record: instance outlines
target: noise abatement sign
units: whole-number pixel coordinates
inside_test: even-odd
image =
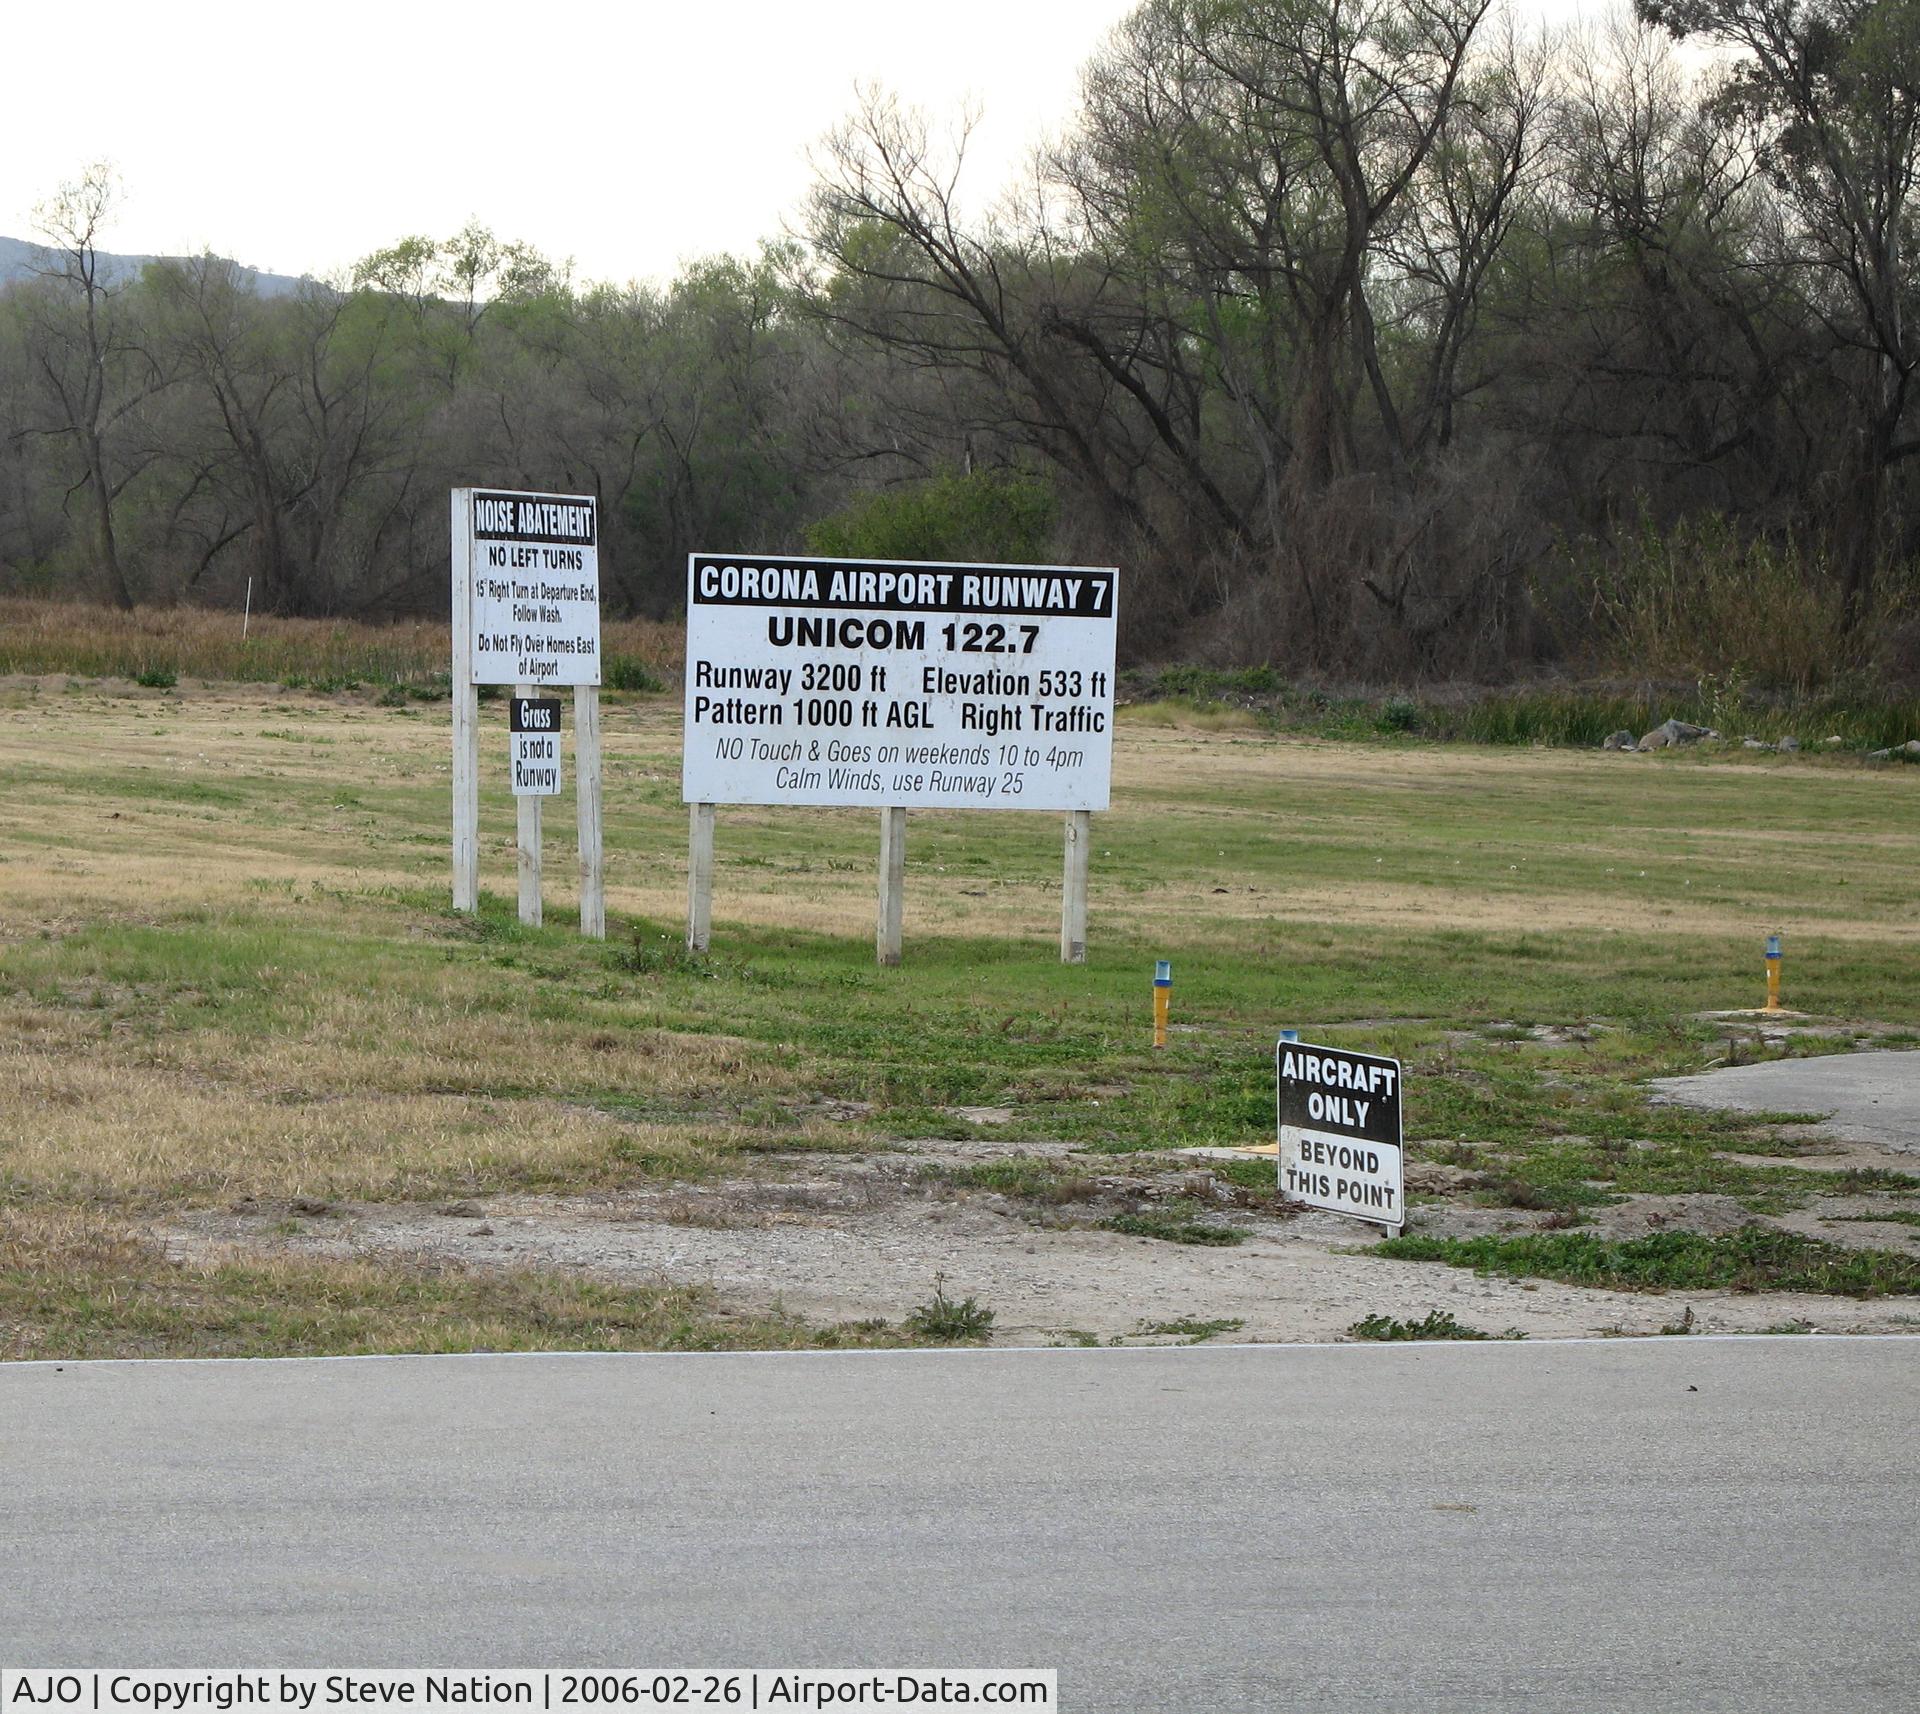
[[[455,577],[469,577],[470,670],[472,683],[592,686],[600,684],[600,607],[596,502],[592,497],[475,490],[471,498],[470,565],[454,567]]]
[[[1284,1040],[1276,1047],[1279,1189],[1288,1197],[1321,1209],[1398,1229],[1404,1224],[1404,1154],[1402,1138],[1401,1067],[1396,1059]]]

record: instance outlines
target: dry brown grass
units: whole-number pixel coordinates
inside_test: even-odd
[[[863,1127],[814,1118],[818,1083],[768,1038],[668,1028],[649,1010],[647,974],[604,954],[448,920],[445,708],[417,711],[274,693],[77,694],[18,687],[0,697],[0,1190],[58,1202],[137,1208],[293,1198],[421,1200],[500,1188],[591,1188],[713,1174],[762,1149],[863,1147]],[[1243,733],[1126,726],[1118,737],[1114,811],[1096,820],[1093,929],[1100,942],[1239,948],[1277,922],[1377,927],[1383,937],[1443,928],[1509,935],[1571,927],[1670,935],[1816,931],[1831,941],[1909,946],[1919,937],[1917,773],[1810,759],[1794,766],[1519,751],[1340,745]],[[872,815],[739,809],[721,816],[716,901],[721,956],[739,923],[865,937],[872,932]],[[908,933],[1028,937],[1041,955],[1057,928],[1058,822],[1054,817],[915,816],[909,870]],[[607,721],[610,908],[672,925],[683,910],[685,822],[677,787],[678,713],[654,700],[614,708]],[[495,784],[483,812],[483,883],[499,896],[512,887],[512,810]],[[571,898],[571,801],[550,805],[549,896],[556,916]],[[143,924],[157,944],[143,971]],[[831,992],[792,1003],[831,1008]]]
[[[1136,878],[1122,881],[1096,851],[1095,910],[1109,934],[1163,933],[1170,922],[1217,935],[1274,919],[1490,930],[1545,925],[1613,930],[1717,933],[1809,921],[1836,938],[1912,940],[1920,919],[1900,878],[1920,862],[1920,831],[1893,812],[1913,797],[1920,773],[1810,760],[1765,769],[1742,760],[1619,758],[1565,751],[1374,746],[1124,725],[1116,743],[1114,811],[1097,822],[1099,842],[1130,858]],[[317,898],[350,920],[356,896],[385,887],[438,892],[446,886],[445,709],[405,711],[228,692],[184,696],[70,697],[16,693],[0,703],[0,761],[16,785],[0,808],[0,877],[0,937],[70,920],[280,901],[309,910]],[[718,919],[855,936],[871,932],[870,813],[725,809],[716,835]],[[1058,931],[1053,818],[929,813],[912,818],[907,918],[922,931],[1046,937]],[[614,912],[671,921],[684,910],[684,827],[678,801],[678,710],[651,701],[614,710],[607,719],[608,901]],[[926,838],[979,837],[989,827],[996,846],[1036,853],[966,882],[925,863]],[[482,820],[483,886],[511,889],[513,823],[508,797],[490,783]],[[1831,888],[1834,832],[1822,812],[1754,815],[1753,803],[1784,804],[1786,792],[1820,795],[1845,827],[1851,893]],[[549,897],[563,907],[571,896],[571,792],[549,805]],[[1307,859],[1275,886],[1259,840],[1299,841]],[[790,855],[765,868],[742,868],[741,857],[776,845]],[[1165,805],[1180,794],[1180,846],[1168,850]],[[1240,838],[1209,865],[1212,828]],[[1734,798],[1749,806],[1736,827],[1716,820]],[[206,794],[244,793],[244,803],[206,802]],[[1576,820],[1568,810],[1593,804],[1607,813]],[[1679,871],[1674,839],[1692,842]]]
[[[449,1096],[337,1095],[274,1100],[234,1086],[158,1068],[9,1053],[0,1060],[0,1132],[9,1138],[5,1171],[16,1191],[38,1197],[134,1206],[216,1203],[242,1198],[425,1198],[497,1188],[603,1184],[645,1173],[692,1175],[711,1170],[736,1134],[719,1125],[696,1135],[692,1128],[624,1122],[576,1106],[540,1100],[491,1101]]]
[[[680,1285],[619,1286],[528,1270],[322,1259],[235,1251],[189,1260],[170,1255],[165,1246],[98,1212],[68,1208],[0,1209],[0,1358],[233,1357],[389,1352],[776,1349],[905,1343],[903,1336],[876,1325],[819,1328],[780,1314],[733,1315],[703,1288]]]
[[[80,988],[55,1005],[19,997],[0,1003],[0,1182],[38,1197],[141,1206],[314,1198],[422,1199],[502,1188],[591,1187],[647,1178],[704,1178],[768,1138],[725,1117],[743,1104],[792,1090],[794,1075],[733,1038],[651,1030],[611,1032],[583,1020],[555,1020],[543,1027],[534,1053],[525,1019],[475,1010],[454,993],[441,1006],[391,995],[321,994],[299,1008],[299,1027],[261,1032],[212,1020],[193,1031],[143,1028],[153,996]],[[798,1118],[782,1128],[784,1147],[850,1146],[845,1130]],[[608,1091],[604,1108],[581,1101],[580,1090]]]
[[[735,1098],[783,1093],[797,1086],[793,1072],[769,1061],[764,1052],[736,1038],[652,1029],[606,1030],[588,1019],[548,1018],[532,1029],[524,1013],[475,1009],[472,996],[451,982],[443,995],[423,997],[302,989],[297,1031],[275,1032],[266,1043],[209,1026],[189,1036],[162,1036],[140,1046],[141,1065],[192,1075],[214,1069],[241,1080],[258,1098],[336,1100],[370,1092],[393,1098],[507,1096],[515,1100],[552,1098],[583,1089],[629,1090],[659,1104],[678,1103],[722,1088]]]
[[[1254,710],[1227,704],[1200,705],[1171,699],[1124,705],[1116,710],[1117,726],[1212,732],[1259,730],[1263,722]]]
[[[401,621],[390,624],[252,615],[242,638],[243,615],[206,609],[146,607],[127,612],[84,604],[14,597],[0,599],[0,674],[69,674],[85,678],[133,679],[156,670],[208,681],[241,683],[304,682],[424,683],[449,669],[449,643],[445,622]],[[607,656],[627,656],[662,674],[677,672],[684,653],[683,629],[644,619],[604,623],[602,645]]]

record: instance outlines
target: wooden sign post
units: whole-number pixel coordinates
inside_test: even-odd
[[[690,953],[704,954],[710,945],[715,812],[715,805],[709,802],[694,802],[690,807],[689,860],[689,907],[686,945]]]
[[[604,939],[606,935],[600,702],[598,684],[574,686],[574,737],[580,913],[580,931],[585,938]]]
[[[881,838],[878,868],[878,904],[876,930],[876,956],[880,967],[897,967],[901,962],[904,895],[906,834],[906,808],[888,807],[881,810]]]
[[[473,673],[472,571],[473,513],[470,490],[454,490],[452,498],[452,620],[451,624],[452,778],[452,894],[454,911],[472,913],[478,909],[478,797],[479,793],[478,692]]]
[[[1089,873],[1090,813],[1085,810],[1069,810],[1065,819],[1060,955],[1062,963],[1083,964],[1086,959],[1087,911]]]
[[[518,905],[519,921],[528,926],[539,927],[542,922],[542,853],[541,846],[542,816],[540,795],[519,792],[516,781]],[[516,686],[515,698],[520,701],[533,700],[536,691],[530,682]]]

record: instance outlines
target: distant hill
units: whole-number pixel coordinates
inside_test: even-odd
[[[32,278],[46,263],[46,251],[40,244],[0,235],[0,290],[18,281]],[[109,284],[136,277],[144,267],[157,260],[185,260],[147,255],[123,255],[103,251],[97,252],[102,280]],[[300,278],[266,272],[241,266],[240,274],[263,298],[291,294],[307,282]]]

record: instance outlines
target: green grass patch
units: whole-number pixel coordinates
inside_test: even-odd
[[[1792,735],[1810,752],[1835,735],[1853,753],[1900,745],[1920,731],[1920,700],[1872,685],[1804,694],[1758,694],[1737,680],[1676,681],[1627,694],[1612,690],[1560,687],[1482,690],[1438,696],[1402,691],[1339,691],[1284,680],[1268,666],[1236,671],[1176,666],[1123,672],[1120,685],[1132,720],[1218,729],[1245,723],[1332,739],[1360,739],[1403,736],[1501,746],[1597,748],[1616,730],[1640,736],[1670,717],[1712,729],[1736,741],[1750,735],[1771,743]]]
[[[1196,701],[1189,698],[1161,698],[1153,701],[1129,704],[1117,711],[1117,717],[1132,726],[1157,727],[1179,727],[1212,732],[1260,728],[1264,723],[1259,714],[1252,710],[1225,703]]]
[[[1245,1242],[1245,1233],[1237,1229],[1210,1224],[1172,1213],[1118,1214],[1101,1223],[1107,1229],[1121,1234],[1186,1245],[1213,1246],[1235,1246]]]
[[[1007,1157],[991,1161],[927,1168],[926,1177],[958,1187],[981,1189],[1052,1206],[1093,1200],[1103,1193],[1097,1182],[1071,1165],[1037,1157]]]
[[[1863,1297],[1920,1292],[1920,1258],[1879,1249],[1850,1249],[1795,1233],[1750,1225],[1732,1233],[1712,1237],[1694,1232],[1665,1232],[1634,1240],[1611,1240],[1585,1233],[1571,1232],[1465,1239],[1405,1235],[1374,1245],[1367,1254],[1397,1259],[1435,1261],[1478,1270],[1628,1291],[1703,1290],[1711,1289],[1801,1291]]]
[[[662,692],[666,687],[666,681],[653,667],[632,654],[611,651],[602,662],[602,686],[608,690],[649,693]]]

